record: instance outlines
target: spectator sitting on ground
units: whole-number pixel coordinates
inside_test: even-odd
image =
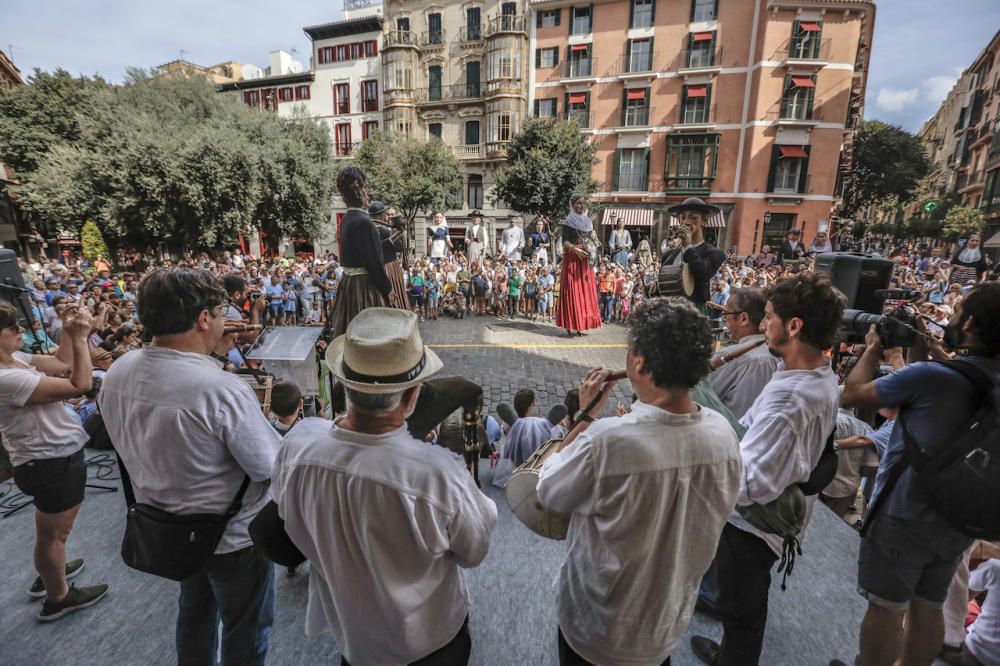
[[[502,457],[510,461],[515,468],[523,463],[548,439],[552,426],[547,419],[531,415],[536,409],[534,392],[530,389],[521,389],[514,396],[514,409],[518,417],[512,425],[505,444]],[[493,484],[505,488],[509,476],[499,473],[494,476]]]
[[[293,382],[279,382],[272,387],[271,398],[271,412],[276,416],[269,421],[271,425],[282,437],[301,419],[304,400],[300,390]]]

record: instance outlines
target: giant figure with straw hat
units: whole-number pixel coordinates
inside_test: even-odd
[[[671,243],[663,255],[657,287],[660,296],[682,295],[688,298],[704,313],[710,296],[710,280],[725,261],[725,253],[704,240],[703,230],[710,217],[720,213],[720,209],[696,197],[691,197],[681,203],[669,207],[667,212],[678,219],[679,225],[671,229]]]

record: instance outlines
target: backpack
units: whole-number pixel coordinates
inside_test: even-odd
[[[917,442],[910,432],[901,413],[897,420],[904,439],[904,453],[891,471],[879,499],[869,512],[862,529],[863,535],[885,497],[889,495],[906,468],[913,468],[916,485],[951,526],[968,537],[991,541],[1000,539],[1000,387],[982,370],[971,363],[959,361],[936,361],[959,373],[976,387],[981,397],[980,406],[970,419],[946,442],[931,446]]]

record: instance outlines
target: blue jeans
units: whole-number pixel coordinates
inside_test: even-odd
[[[613,293],[601,293],[599,299],[600,308],[602,320],[605,322],[609,322],[613,315],[614,295]]]
[[[218,623],[222,620],[222,665],[263,665],[268,648],[269,636],[275,613],[275,585],[273,564],[252,546],[239,551],[212,556],[206,571],[181,582],[176,637],[178,663],[184,666],[215,665],[219,641]]]

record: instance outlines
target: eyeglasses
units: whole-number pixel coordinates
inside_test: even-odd
[[[723,317],[729,316],[733,316],[745,313],[747,311],[731,311],[733,312],[723,311],[720,316]]]

